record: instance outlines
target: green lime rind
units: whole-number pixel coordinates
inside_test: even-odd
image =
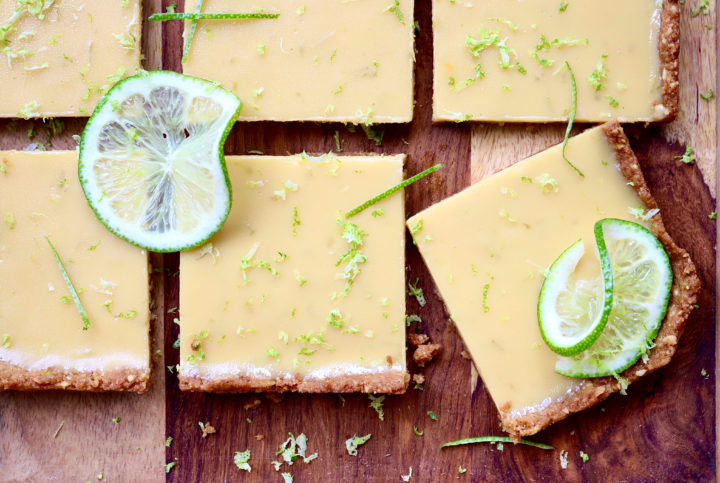
[[[579,354],[571,357],[559,357],[555,367],[556,373],[575,378],[617,376],[633,365],[653,347],[653,342],[666,315],[672,288],[673,276],[670,260],[661,243],[648,229],[634,222],[616,219],[604,219],[596,222],[596,230],[601,229],[606,243],[613,273],[614,287],[613,307],[604,331],[591,347]]]
[[[537,316],[541,336],[551,350],[563,356],[570,356],[578,354],[590,347],[600,336],[606,326],[613,302],[613,279],[606,247],[600,231],[596,231],[595,234],[602,275],[602,285],[598,288],[602,291],[603,303],[599,310],[592,310],[592,304],[582,303],[583,298],[575,296],[575,292],[580,290],[578,284],[569,285],[570,278],[585,251],[582,240],[578,240],[565,250],[550,266],[540,292],[537,308]],[[570,306],[576,310],[563,310],[558,307],[564,304]]]
[[[242,108],[242,102],[233,94],[213,82],[169,71],[142,71],[115,84],[98,103],[83,132],[79,148],[78,176],[89,205],[99,220],[115,235],[139,247],[156,252],[171,252],[188,250],[203,244],[221,228],[228,216],[232,202],[232,191],[223,151],[225,141]],[[144,218],[128,219],[131,213],[143,212]],[[123,190],[127,193],[129,185],[133,191],[125,199],[117,192]],[[154,228],[143,226],[151,221],[157,224]],[[102,163],[111,167],[103,173]],[[197,223],[193,228],[188,222]],[[130,136],[126,140],[120,134]]]
[[[547,450],[553,450],[555,447],[545,444],[522,439],[515,441],[506,436],[481,436],[479,437],[471,437],[446,443],[441,446],[440,449],[448,447],[480,443],[488,443],[492,444],[499,443],[506,443],[521,444]]]

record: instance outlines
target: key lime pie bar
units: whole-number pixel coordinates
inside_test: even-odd
[[[580,175],[563,160],[562,147],[556,146],[485,179],[466,190],[410,218],[407,223],[490,394],[498,407],[503,426],[514,438],[533,434],[569,414],[589,407],[647,373],[667,364],[674,352],[683,324],[694,304],[699,285],[694,266],[687,253],[676,245],[665,230],[657,206],[651,197],[635,157],[619,124],[608,123],[570,139],[565,154],[585,176]],[[667,312],[653,345],[649,340],[647,350],[639,361],[616,377],[572,378],[556,373],[558,356],[545,344],[538,326],[538,297],[547,269],[567,247],[581,238],[587,248],[595,246],[593,227],[599,220],[609,218],[630,220],[648,227],[658,238],[667,253],[674,278]],[[590,279],[601,270],[589,248],[573,274],[580,280]],[[615,289],[627,283],[615,272]]]
[[[7,0],[0,3],[0,49],[4,55],[0,67],[0,77],[5,95],[0,96],[0,117],[20,117],[25,118],[67,116],[89,116],[98,100],[107,89],[125,75],[133,74],[140,66],[141,0],[111,1],[83,0]]]
[[[226,157],[227,165],[233,189],[233,205],[225,226],[203,247],[180,254],[180,389],[222,392],[267,391],[400,393],[406,389],[408,378],[405,362],[404,221],[403,196],[393,196],[347,220],[343,213],[402,181],[404,156],[374,157],[337,157],[331,153],[317,158],[305,154],[285,157],[256,156]]]
[[[678,108],[679,7],[677,0],[634,0],[577,0],[566,2],[551,0],[487,0],[472,2],[465,1],[433,0],[434,66],[434,120],[439,121],[462,121],[466,120],[547,122],[567,119],[570,108],[570,76],[565,63],[569,64],[577,79],[578,121],[656,121],[674,118]]]
[[[145,392],[149,379],[149,308],[147,256],[145,252],[124,242],[106,230],[88,207],[77,179],[77,154],[74,150],[48,152],[0,152],[0,317],[0,389],[69,389],[93,391],[115,390]]]
[[[278,18],[266,20],[199,20],[183,69],[184,73],[218,81],[241,98],[245,104],[239,119],[248,121],[263,120],[288,121],[306,120],[360,123],[383,123],[410,122],[413,109],[413,0],[396,0],[363,2],[340,0],[285,0],[278,2],[263,0],[206,0],[200,4],[202,13],[271,12],[280,14]],[[185,12],[194,12],[199,2],[188,0],[185,4]],[[192,23],[186,22],[185,37],[189,33]]]

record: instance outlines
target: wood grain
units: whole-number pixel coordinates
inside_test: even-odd
[[[0,392],[0,482],[54,481],[98,481],[98,475],[103,474],[103,481],[116,482],[141,481],[164,481],[164,465],[165,376],[161,358],[154,356],[152,362],[152,383],[150,391],[144,395],[115,393],[97,394],[56,391],[44,392]],[[51,137],[45,134],[42,121],[5,121],[0,124],[0,149],[22,149],[34,142],[41,142],[49,149],[75,149],[77,143],[71,136],[80,134],[85,123],[84,119],[64,119],[65,129],[61,136]],[[143,31],[144,68],[160,68],[160,25],[146,24]],[[163,272],[156,271],[151,275],[152,319],[156,317],[163,299]],[[162,330],[154,326],[151,331],[151,355],[162,347]],[[163,257],[158,255],[150,255],[151,266],[162,269]],[[143,3],[146,11],[159,9],[159,0],[148,0]],[[29,139],[28,133],[32,126],[37,133],[36,137]],[[118,424],[112,422],[115,417],[121,418]]]
[[[718,144],[717,121],[717,98],[720,94],[717,84],[717,48],[718,42],[716,8],[716,2],[709,2],[708,13],[693,16],[693,11],[700,5],[700,0],[687,0],[681,8],[681,34],[679,90],[680,108],[677,119],[661,128],[661,136],[669,142],[675,142],[692,147],[696,155],[696,162],[699,167],[705,182],[710,188],[713,198],[717,198],[716,185],[717,148]],[[715,92],[715,99],[703,100],[699,94],[707,95],[709,88]]]
[[[692,18],[688,11],[696,7],[697,0],[687,0],[683,14],[681,115],[676,123],[663,127],[631,127],[628,133],[672,236],[692,253],[704,285],[698,309],[689,320],[678,353],[669,366],[631,386],[627,396],[615,395],[601,405],[554,425],[533,439],[556,446],[552,452],[506,444],[502,451],[488,445],[438,450],[441,443],[467,436],[501,434],[496,408],[469,361],[461,356],[464,347],[413,244],[407,243],[407,280],[419,279],[429,304],[420,308],[414,298],[407,300],[408,313],[420,314],[424,322],[408,330],[425,333],[444,346],[438,358],[423,370],[410,364],[411,373],[421,372],[426,378],[423,389],[385,398],[385,421],[380,421],[364,395],[287,395],[277,404],[262,395],[224,395],[180,393],[176,378],[163,368],[178,363],[178,350],[171,348],[178,334],[175,323],[179,284],[177,255],[152,255],[153,293],[157,305],[153,349],[161,348],[162,358],[154,358],[153,391],[146,395],[39,393],[0,393],[0,481],[93,481],[101,471],[105,481],[281,481],[270,463],[289,432],[307,434],[310,452],[319,451],[319,459],[281,468],[295,475],[295,481],[397,481],[413,467],[412,481],[606,481],[711,481],[716,475],[715,335],[715,224],[706,215],[714,209],[712,183],[717,146],[715,103],[702,101],[697,95],[715,84],[715,34],[701,26],[716,16]],[[225,145],[228,155],[260,150],[267,154],[335,151],[334,133],[339,132],[344,153],[408,153],[407,174],[413,174],[441,161],[446,167],[406,190],[406,211],[409,216],[505,166],[562,140],[564,126],[431,125],[432,63],[431,0],[416,0],[415,17],[418,21],[415,118],[411,124],[385,127],[382,147],[339,124],[291,123],[238,123]],[[146,67],[180,70],[181,22],[147,25],[144,47]],[[26,147],[29,122],[0,123],[0,149]],[[85,122],[66,119],[66,134],[51,141],[53,149],[73,149],[71,134],[79,134]],[[348,437],[373,433],[356,458],[347,454],[343,444]],[[232,462],[233,453],[250,448],[253,473],[240,472]],[[697,165],[687,166],[672,158],[685,150],[684,142],[690,142],[700,159]],[[145,0],[146,13],[163,11],[173,1]],[[202,439],[199,421],[211,423],[218,432]],[[559,450],[569,451],[567,470],[560,467]],[[258,398],[261,406],[247,410],[242,406]],[[165,476],[164,463],[177,461],[177,465]],[[578,453],[582,450],[591,456],[584,465]],[[65,422],[56,439],[52,437],[60,422]],[[434,411],[439,421],[431,421],[426,411]],[[166,436],[175,438],[169,448],[164,445]],[[111,422],[115,416],[122,417],[119,426]],[[468,469],[459,476],[458,466]]]
[[[676,360],[662,372],[632,386],[628,397],[614,396],[602,405],[549,428],[535,439],[555,445],[558,451],[548,452],[506,444],[502,452],[489,446],[462,447],[439,451],[440,444],[464,436],[501,434],[495,407],[470,362],[461,356],[464,347],[414,246],[407,244],[408,281],[419,278],[429,303],[421,309],[414,299],[408,299],[408,312],[421,314],[424,323],[409,330],[428,333],[433,341],[443,344],[442,355],[425,370],[424,390],[386,398],[384,422],[379,421],[364,395],[310,396],[293,394],[276,403],[257,395],[182,394],[173,377],[168,379],[167,432],[176,439],[168,452],[168,461],[179,459],[169,481],[280,480],[270,464],[288,432],[308,434],[310,452],[319,451],[319,458],[308,465],[297,463],[280,471],[290,471],[298,481],[396,481],[413,466],[413,481],[445,481],[457,478],[459,465],[469,469],[460,477],[474,481],[646,480],[689,479],[702,481],[714,478],[714,377],[707,381],[700,374],[700,368],[714,366],[714,303],[712,297],[714,282],[714,229],[710,220],[694,212],[712,212],[713,201],[697,167],[679,166],[672,156],[685,149],[678,145],[654,144],[659,132],[647,130],[633,138],[652,186],[657,188],[663,209],[672,214],[671,231],[686,246],[696,239],[693,254],[701,269],[706,286],[699,311],[694,314]],[[471,137],[468,125],[431,125],[431,48],[430,1],[417,0],[415,15],[419,22],[415,120],[408,126],[387,127],[381,149],[360,135],[348,133],[342,125],[260,123],[236,125],[225,150],[232,155],[258,149],[269,155],[334,150],[333,133],[340,131],[344,152],[408,152],[407,173],[414,173],[439,161],[447,164],[441,173],[408,189],[406,207],[409,216],[484,176],[561,140],[565,126],[509,126],[479,125],[472,128],[473,163],[468,165]],[[180,26],[168,28],[165,39],[165,67],[179,68]],[[232,453],[250,448],[252,455],[253,474],[242,473],[231,464]],[[374,436],[354,458],[344,451],[344,439],[369,433]],[[203,439],[199,422],[211,422],[218,432]],[[558,453],[561,448],[570,452],[568,470],[561,470]],[[692,205],[672,203],[676,192],[695,200]],[[168,306],[177,307],[177,292],[169,288]],[[263,402],[257,409],[245,410],[242,406],[257,398]],[[684,186],[665,187],[666,178],[675,179]],[[579,456],[580,449],[592,456],[584,466]],[[166,342],[177,338],[177,327],[171,327]],[[440,418],[436,423],[427,418],[429,409]],[[413,426],[425,433],[415,436]],[[662,149],[665,157],[653,158]]]

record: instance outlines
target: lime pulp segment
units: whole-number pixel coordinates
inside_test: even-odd
[[[234,95],[212,82],[168,71],[141,72],[117,83],[98,104],[83,133],[80,144],[79,178],[89,204],[103,224],[115,234],[140,247],[159,252],[180,251],[200,245],[217,232],[227,218],[231,203],[231,189],[224,161],[223,144],[242,107],[241,101]]]
[[[573,274],[585,251],[583,241],[579,240],[566,249],[553,263],[548,270],[540,292],[537,313],[540,331],[545,343],[556,353],[567,356],[578,354],[590,347],[599,337],[607,323],[613,301],[613,279],[607,252],[602,237],[598,238],[596,233],[596,239],[600,261],[602,277],[590,281],[582,280],[572,281]]]
[[[652,233],[641,225],[628,221],[616,219],[602,219],[595,224],[596,232],[600,232],[606,244],[613,276],[613,303],[607,324],[599,337],[588,349],[577,355],[569,357],[560,357],[556,365],[556,372],[569,377],[584,378],[617,375],[634,364],[650,349],[665,316],[673,282],[673,274],[669,258],[662,245]]]

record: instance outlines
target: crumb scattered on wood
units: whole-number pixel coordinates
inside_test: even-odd
[[[465,350],[464,349],[461,353],[461,356],[466,359],[471,360],[471,357],[469,353]]]
[[[262,401],[258,398],[255,398],[250,401],[244,404],[244,406],[243,406],[245,410],[250,410],[255,409],[260,406]]]
[[[413,359],[418,366],[423,367],[435,357],[441,348],[441,344],[423,344],[418,346],[413,355]]]
[[[426,343],[429,339],[429,337],[425,334],[410,333],[409,335],[408,333],[408,339],[413,346],[417,347],[421,345]]]
[[[425,379],[424,375],[420,374],[414,374],[412,377],[413,382],[417,384],[423,384],[425,380]]]
[[[202,431],[202,437],[205,438],[209,435],[211,434],[215,434],[216,433],[216,429],[208,422],[205,423],[199,422],[199,425]]]
[[[264,439],[264,435],[262,434],[258,434],[255,436],[256,440],[260,441],[260,440]]]
[[[53,439],[57,438],[57,437],[64,425],[64,421],[62,421],[56,430],[53,435]]]

